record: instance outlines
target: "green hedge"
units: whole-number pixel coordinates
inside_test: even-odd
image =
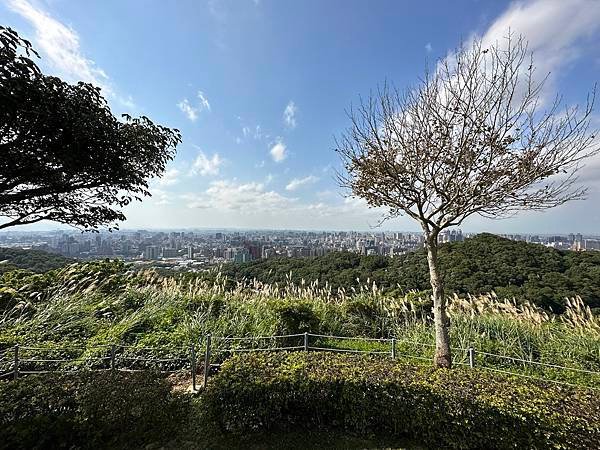
[[[136,373],[82,372],[75,374],[44,376],[30,376],[14,381],[0,383],[0,448],[14,449],[25,448],[135,448],[150,443],[168,442],[180,426],[186,426],[190,409],[189,397],[172,393],[170,384],[158,374]]]
[[[432,448],[600,448],[600,399],[596,391],[542,385],[522,379],[473,369],[436,370],[378,358],[331,354],[298,352],[294,353],[249,354],[229,359],[213,379],[204,395],[195,398],[173,392],[172,385],[159,374],[98,372],[26,377],[16,381],[0,382],[0,448],[156,448],[165,445],[169,448],[273,448],[291,436],[325,433],[335,442],[354,436],[415,443]]]
[[[209,386],[204,399],[205,405],[224,430],[236,433],[302,427],[322,427],[362,434],[402,436],[434,448],[598,448],[600,441],[600,400],[597,392],[543,385],[524,379],[472,369],[435,370],[428,367],[415,367],[403,363],[367,357],[316,353],[247,354],[228,360]]]

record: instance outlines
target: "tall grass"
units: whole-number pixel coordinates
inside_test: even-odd
[[[256,280],[234,282],[217,273],[212,283],[199,278],[187,279],[162,276],[151,270],[136,272],[124,265],[111,266],[92,263],[72,265],[62,270],[48,284],[24,281],[16,290],[20,300],[13,306],[4,310],[0,317],[0,347],[4,348],[16,344],[55,347],[78,345],[93,353],[92,347],[122,342],[134,350],[158,347],[167,355],[184,356],[191,345],[209,333],[216,336],[264,336],[308,331],[342,336],[395,337],[398,341],[398,353],[429,360],[433,351],[433,332],[430,299],[416,292],[409,292],[402,296],[386,295],[369,279],[350,290],[336,289],[318,280],[293,284],[290,276],[286,283],[269,285]],[[534,361],[600,371],[600,321],[578,297],[568,299],[566,313],[559,315],[551,314],[529,303],[511,299],[501,299],[492,293],[484,295],[448,298],[448,308],[451,319],[451,338],[456,363],[467,363],[467,347],[475,347],[479,364],[515,368],[514,362],[483,355],[490,353]],[[347,342],[347,347],[381,349],[374,344]],[[551,371],[536,367],[536,373],[553,376]]]

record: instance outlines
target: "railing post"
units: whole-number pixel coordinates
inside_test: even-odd
[[[203,388],[206,388],[210,369],[210,364],[211,342],[211,334],[207,334],[206,339],[205,355],[204,362],[203,386]]]
[[[192,389],[194,393],[196,390],[196,360],[195,347],[193,343],[192,342],[190,350],[191,364],[192,385]]]
[[[392,359],[395,359],[396,357],[396,339],[394,338],[392,338],[391,343],[391,355]]]
[[[14,379],[17,380],[19,376],[19,367],[20,363],[19,356],[19,346],[17,343],[14,348]]]
[[[471,345],[468,349],[469,364],[470,368],[473,368],[475,365],[475,351],[473,347]]]
[[[111,348],[110,353],[111,351],[110,362],[110,368],[114,373],[116,366],[115,362],[116,356],[116,348],[115,344],[111,344]]]
[[[304,351],[307,352],[308,352],[309,346],[309,337],[308,332],[305,332],[304,335]]]

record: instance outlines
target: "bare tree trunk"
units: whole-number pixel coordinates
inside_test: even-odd
[[[432,233],[427,236],[427,240],[426,244],[427,248],[428,263],[430,274],[430,282],[432,289],[436,350],[435,348],[434,365],[441,368],[451,368],[451,357],[449,331],[449,318],[446,311],[446,300],[444,294],[444,290],[443,281],[439,271],[437,250],[438,251],[437,233]]]

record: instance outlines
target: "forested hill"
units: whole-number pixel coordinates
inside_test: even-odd
[[[60,255],[38,250],[26,250],[14,248],[4,248],[0,247],[0,273],[17,269],[24,269],[40,273],[61,267],[73,262],[73,260]]]
[[[600,252],[579,252],[561,251],[534,244],[509,240],[490,234],[482,234],[462,242],[443,245],[440,251],[440,258],[445,274],[446,286],[450,291],[462,294],[495,291],[498,295],[531,301],[557,312],[561,310],[566,296],[581,295],[585,302],[593,308],[600,308]],[[305,258],[278,258],[224,266],[221,272],[233,278],[256,278],[262,281],[284,283],[291,272],[292,280],[297,283],[303,279],[307,282],[318,279],[322,282],[328,281],[334,288],[356,286],[358,277],[363,283],[368,279],[387,289],[416,290],[429,290],[428,271],[425,252],[421,250],[398,258],[391,258],[379,256],[363,256],[346,252],[331,253],[323,257]]]

